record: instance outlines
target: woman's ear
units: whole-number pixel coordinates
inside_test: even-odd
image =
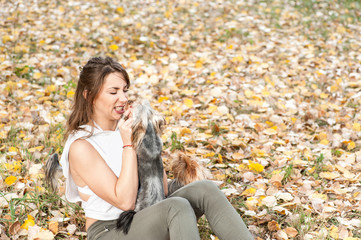
[[[83,94],[84,99],[87,99],[88,91],[89,90],[85,90],[84,89]]]

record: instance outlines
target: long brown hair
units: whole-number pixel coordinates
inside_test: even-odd
[[[120,64],[110,57],[94,57],[89,60],[82,69],[80,75],[77,85],[77,88],[74,97],[74,102],[72,108],[72,110],[67,122],[67,129],[65,135],[65,139],[74,131],[79,130],[81,125],[87,124],[91,120],[93,113],[93,103],[102,87],[104,83],[105,79],[110,73],[117,72],[121,73],[123,77],[127,84],[128,89],[130,82],[128,74],[121,64]]]

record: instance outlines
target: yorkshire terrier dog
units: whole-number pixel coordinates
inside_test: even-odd
[[[150,106],[149,102],[143,102],[135,105],[133,109],[132,142],[137,154],[138,167],[139,187],[136,202],[135,209],[121,213],[117,221],[117,229],[127,234],[130,228],[134,216],[137,212],[158,202],[165,198],[163,183],[163,164],[161,156],[162,150],[161,130],[165,123],[165,119]],[[209,178],[211,172],[183,153],[178,153],[173,159],[171,163],[171,169],[175,178],[168,184],[168,196],[183,186],[195,181]],[[45,174],[47,183],[53,190],[57,189],[57,178],[60,167],[57,154],[53,154],[48,160],[45,167]]]

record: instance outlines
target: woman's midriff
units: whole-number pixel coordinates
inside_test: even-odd
[[[97,221],[99,220],[95,219],[87,217],[86,220],[86,232],[90,226]]]

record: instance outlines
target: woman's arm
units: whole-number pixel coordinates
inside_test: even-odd
[[[69,153],[70,170],[72,175],[76,175],[80,177],[91,190],[102,199],[123,210],[134,210],[138,187],[138,183],[137,162],[135,150],[132,148],[125,148],[122,155],[122,168],[118,179],[100,155],[88,141],[80,139],[76,141],[71,145]]]
[[[93,146],[85,140],[81,139],[75,141],[71,146],[69,152],[69,158],[71,174],[80,178],[94,193],[104,200],[117,207],[123,210],[134,210],[138,189],[138,173],[137,158],[135,149],[131,147],[124,148],[122,155],[122,168],[119,177],[116,176]],[[123,114],[128,117],[127,121],[123,118],[118,121],[118,128],[124,145],[130,145],[131,143],[132,125],[133,121],[131,117],[131,109],[129,109]]]

